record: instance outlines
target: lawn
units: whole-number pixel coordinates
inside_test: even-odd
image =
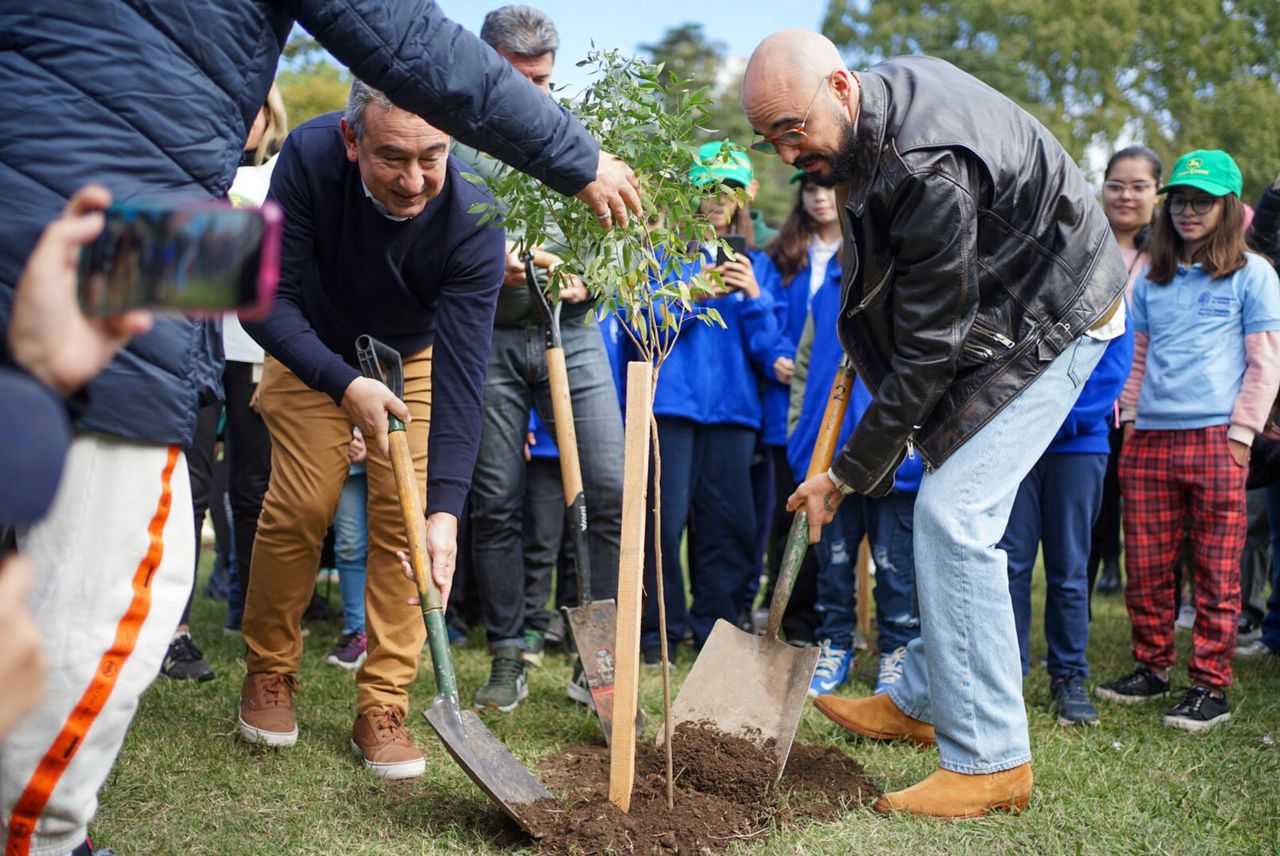
[[[221,633],[223,606],[198,595],[193,616],[194,635],[219,675],[212,683],[193,685],[158,680],[145,696],[90,830],[97,846],[112,846],[121,856],[305,854],[432,854],[533,852],[489,800],[455,767],[418,712],[435,692],[427,653],[413,692],[409,730],[428,758],[426,776],[407,782],[380,782],[364,773],[348,748],[354,701],[353,674],[324,664],[323,658],[340,628],[337,623],[311,623],[298,696],[300,742],[288,751],[246,746],[237,737],[236,710],[244,667],[242,642]],[[1102,725],[1091,729],[1065,729],[1054,724],[1045,670],[1035,668],[1024,684],[1035,758],[1036,791],[1027,813],[952,824],[852,811],[837,821],[775,831],[764,841],[739,847],[743,854],[825,854],[1278,854],[1280,848],[1280,657],[1263,663],[1237,663],[1231,723],[1199,737],[1160,726],[1164,706],[1102,707]],[[601,741],[593,715],[563,698],[570,667],[564,655],[549,654],[543,667],[530,670],[530,699],[511,714],[485,714],[486,723],[517,757],[529,765],[564,746]],[[936,768],[936,752],[853,740],[809,706],[801,723],[797,741],[835,745],[864,765],[872,779],[889,791],[915,782]],[[1128,623],[1120,598],[1098,598],[1089,655],[1096,678],[1108,679],[1130,669]],[[488,663],[481,635],[476,633],[455,654],[464,700],[486,679]],[[645,670],[640,690],[651,736],[660,721],[661,687],[657,671]],[[845,692],[858,696],[870,692],[870,660]],[[677,686],[692,662],[692,652],[682,647],[674,681]],[[1038,624],[1033,631],[1032,659],[1038,662],[1044,648]],[[1189,634],[1179,632],[1179,658],[1184,664]],[[1174,673],[1176,684],[1187,680],[1183,666]]]

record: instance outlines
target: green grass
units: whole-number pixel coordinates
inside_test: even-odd
[[[427,656],[412,692],[410,731],[427,756],[427,775],[411,782],[383,783],[362,772],[348,748],[354,701],[353,675],[322,662],[340,627],[315,623],[306,644],[298,701],[300,740],[292,750],[249,748],[237,739],[236,710],[244,667],[241,642],[221,634],[222,606],[198,596],[193,619],[195,635],[219,677],[203,686],[158,681],[146,694],[114,771],[107,781],[92,832],[97,846],[113,846],[122,856],[302,854],[433,854],[526,852],[498,811],[449,759],[418,711],[429,702],[435,689]],[[1031,809],[1023,814],[952,824],[854,811],[837,821],[778,832],[743,853],[788,854],[1224,854],[1280,854],[1280,660],[1237,664],[1232,723],[1202,736],[1161,727],[1164,706],[1102,706],[1103,724],[1095,729],[1064,729],[1054,724],[1045,670],[1036,668],[1025,682],[1037,785]],[[530,699],[512,714],[485,716],[489,728],[527,765],[567,745],[600,741],[593,716],[563,697],[570,670],[564,656],[548,655],[545,667],[531,670]],[[900,745],[882,745],[852,740],[809,706],[801,723],[798,741],[836,745],[866,766],[871,778],[887,790],[908,786],[936,769],[936,753]],[[1089,655],[1095,678],[1109,679],[1131,668],[1127,618],[1120,598],[1098,598]],[[468,646],[455,652],[464,702],[484,680],[488,665],[481,638],[474,633]],[[659,722],[662,688],[654,670],[643,670],[641,693],[651,735]],[[1175,683],[1185,682],[1186,633],[1180,633]],[[868,694],[868,666],[846,693]],[[1037,619],[1031,653],[1036,663],[1045,649]],[[692,656],[683,648],[675,684],[687,673]]]

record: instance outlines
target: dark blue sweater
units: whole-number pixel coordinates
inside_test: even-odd
[[[427,514],[439,511],[460,515],[474,465],[480,432],[482,391],[496,299],[503,277],[505,252],[504,233],[500,227],[481,227],[470,206],[491,200],[486,191],[459,176],[460,162],[450,158],[441,192],[413,219],[397,223],[378,212],[364,192],[358,166],[347,159],[335,112],[305,123],[290,134],[273,172],[269,196],[286,212],[279,291],[274,309],[265,321],[244,326],[260,344],[306,383],[340,403],[346,388],[360,373],[355,367],[354,340],[365,332],[408,355],[432,346],[432,418],[429,445]]]

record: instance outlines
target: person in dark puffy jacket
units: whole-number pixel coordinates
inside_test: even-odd
[[[604,153],[579,124],[427,0],[386,3],[379,0],[154,0],[114,0],[91,4],[67,0],[15,1],[0,6],[0,88],[8,108],[0,155],[0,326],[7,326],[13,285],[39,231],[79,186],[91,179],[105,183],[119,202],[224,197],[232,181],[249,126],[266,96],[283,46],[296,20],[359,77],[443,131],[489,152],[591,206],[606,224],[638,208],[637,186],[628,166]],[[40,570],[32,599],[43,634],[63,641],[47,650],[51,689],[37,710],[0,745],[0,805],[8,853],[65,853],[82,846],[96,796],[120,747],[139,696],[156,674],[190,585],[194,531],[184,516],[169,513],[191,503],[183,449],[191,442],[198,406],[220,396],[221,350],[213,323],[167,317],[123,351],[87,388],[88,405],[73,426],[76,433],[51,515],[18,535],[19,544]]]

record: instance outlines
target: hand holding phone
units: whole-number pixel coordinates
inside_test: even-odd
[[[173,205],[126,203],[109,206],[105,211],[105,226],[97,239],[83,249],[80,259],[80,299],[86,313],[102,315],[140,307],[193,315],[213,315],[236,309],[246,321],[266,316],[278,279],[282,213],[271,201],[260,208],[232,206],[228,204],[202,200],[194,203]]]
[[[77,253],[97,237],[104,226],[101,212],[110,202],[110,193],[103,186],[90,184],[75,192],[61,215],[46,228],[31,254],[15,289],[8,332],[8,345],[15,361],[48,387],[66,395],[85,384],[103,368],[130,337],[148,332],[153,321],[149,312],[133,311],[89,319],[81,312],[76,300],[77,272],[75,261]]]
[[[747,251],[747,242],[744,236],[736,235],[728,235],[721,239],[731,248],[736,257],[740,257],[745,255]],[[729,256],[726,252],[724,246],[717,245],[717,251],[715,265],[720,266],[729,261]]]

